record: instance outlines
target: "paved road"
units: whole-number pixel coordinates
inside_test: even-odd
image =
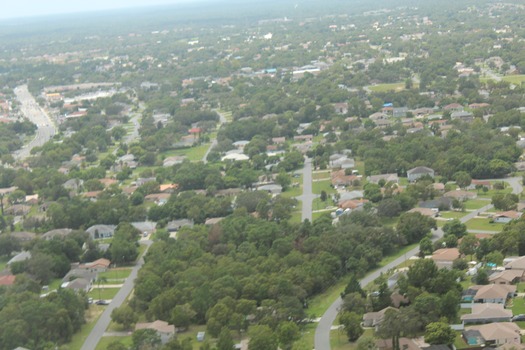
[[[313,194],[312,189],[312,160],[306,157],[302,171],[303,177],[303,191],[302,195],[296,198],[302,202],[302,221],[308,219],[311,223],[312,219],[312,209],[313,201],[317,196]]]
[[[212,149],[217,145],[217,138],[213,139],[209,147],[201,160],[205,163],[207,163],[207,158]],[[227,118],[223,114],[216,110],[215,111],[219,116],[220,119],[218,124],[217,127],[217,132],[221,127],[222,125],[228,122]]]
[[[315,336],[315,350],[330,350],[330,330],[337,316],[339,310],[342,304],[342,300],[339,296],[338,299],[329,307],[321,318],[316,329]],[[415,255],[419,252],[419,248],[417,247],[383,267],[369,274],[360,281],[361,285],[365,286],[377,278],[383,273],[385,273],[389,270],[396,267],[401,264],[409,258]],[[519,195],[523,190],[521,183],[521,178],[517,177],[504,179],[512,188],[512,192]],[[478,211],[482,212],[490,210],[494,205],[489,204],[476,211],[470,213],[460,219],[460,221],[464,223],[476,216]],[[443,231],[439,228],[433,231],[432,241],[437,240],[443,236]]]
[[[13,157],[17,160],[22,160],[30,156],[31,149],[38,146],[41,146],[51,139],[56,134],[56,128],[53,122],[41,107],[37,103],[33,96],[29,93],[27,85],[23,85],[15,88],[14,91],[18,100],[21,104],[20,109],[23,114],[26,118],[37,126],[36,136],[28,144],[24,145],[21,149],[14,152]]]
[[[94,350],[108,327],[111,320],[111,312],[116,308],[122,305],[125,300],[131,292],[134,286],[134,282],[137,276],[139,269],[143,266],[144,262],[143,258],[141,257],[133,268],[129,276],[124,283],[122,287],[101,315],[91,332],[86,339],[80,350]],[[146,253],[153,241],[145,240],[141,240],[140,243],[146,244],[147,248],[144,254]]]

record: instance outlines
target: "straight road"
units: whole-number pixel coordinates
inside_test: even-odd
[[[28,144],[24,145],[21,149],[14,152],[13,157],[17,160],[23,160],[30,156],[31,149],[35,147],[41,146],[51,139],[56,134],[56,128],[53,122],[41,107],[37,103],[33,96],[29,93],[27,85],[23,85],[15,88],[14,91],[17,98],[21,104],[20,109],[23,114],[26,118],[37,126],[36,136]]]
[[[342,300],[339,296],[336,301],[329,307],[321,318],[316,329],[314,342],[316,350],[330,350],[330,330],[337,316],[339,310],[342,305]],[[383,267],[365,276],[360,282],[361,286],[365,286],[377,278],[383,273],[398,266],[404,262],[409,258],[416,255],[419,251],[418,246],[400,257]],[[521,183],[521,178],[517,177],[504,179],[512,188],[512,193],[520,195],[523,190]],[[475,217],[479,211],[481,212],[489,210],[493,208],[493,204],[489,204],[476,211],[470,213],[460,219],[461,222],[464,223]],[[433,231],[432,241],[436,241],[443,236],[444,232],[439,228]]]
[[[217,140],[216,138],[212,140],[210,145],[203,157],[202,159],[203,163],[207,164],[207,158],[212,149],[217,145]],[[217,126],[217,132],[221,127],[222,125],[228,122],[227,118],[223,114],[216,110],[215,111],[219,116],[220,119],[219,122]]]
[[[302,195],[296,198],[302,202],[302,221],[307,220],[312,221],[312,215],[313,201],[317,196],[313,194],[312,189],[312,159],[306,157],[302,171],[303,177],[303,191]]]
[[[131,273],[124,283],[122,287],[103,312],[91,332],[86,339],[80,350],[94,350],[108,327],[111,320],[111,312],[116,308],[120,307],[131,292],[134,286],[134,282],[140,269],[144,263],[143,257],[146,253],[153,241],[145,240],[141,240],[140,243],[146,244],[147,248],[142,257],[139,258]]]

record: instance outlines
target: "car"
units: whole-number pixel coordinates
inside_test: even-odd
[[[109,301],[105,300],[97,300],[95,304],[98,305],[109,305]]]
[[[512,320],[513,322],[520,321],[525,321],[525,314],[520,314],[518,315],[517,315],[513,317],[512,316]]]

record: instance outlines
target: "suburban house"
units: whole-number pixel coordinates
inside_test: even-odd
[[[57,229],[51,230],[42,235],[42,238],[48,240],[50,240],[56,237],[61,238],[63,238],[69,235],[73,230],[68,228],[64,228],[62,229]]]
[[[387,307],[377,312],[373,312],[365,313],[363,316],[363,327],[377,327],[380,325],[384,318],[385,314],[388,310],[394,310],[397,312],[398,310],[392,307]]]
[[[331,168],[350,169],[354,168],[355,166],[355,161],[353,158],[349,158],[345,155],[341,154],[334,154],[329,157],[329,159]]]
[[[451,113],[451,120],[460,120],[464,122],[471,122],[474,118],[473,114],[469,112],[465,111],[457,111]]]
[[[371,183],[377,184],[382,180],[384,180],[386,184],[387,183],[391,182],[395,183],[399,183],[399,178],[397,174],[395,173],[389,173],[391,174],[371,175],[367,177],[367,181]]]
[[[205,225],[209,225],[209,226],[217,224],[225,218],[223,217],[216,217],[214,218],[207,218],[205,222]]]
[[[419,213],[424,216],[431,217],[436,217],[438,214],[438,212],[430,208],[423,208],[419,207],[417,208],[413,208],[408,211],[408,213]]]
[[[422,166],[420,166],[411,169],[407,171],[407,177],[410,182],[414,182],[418,179],[425,176],[429,176],[434,179],[435,174],[434,170],[430,168]]]
[[[436,209],[439,210],[448,210],[452,207],[453,199],[449,197],[441,197],[436,199],[424,201],[418,203],[418,206],[422,208]]]
[[[413,339],[402,337],[403,338],[399,338],[399,343],[400,349],[407,350],[421,350],[421,348]],[[376,340],[375,345],[377,349],[378,350],[391,350],[394,348],[392,344],[392,339],[390,338],[388,339],[380,339]]]
[[[443,268],[452,269],[453,262],[460,257],[460,254],[458,248],[443,248],[435,251],[434,252],[431,258],[435,263],[438,268]]]
[[[505,224],[518,219],[522,216],[521,212],[510,210],[512,211],[500,212],[495,214],[494,217],[494,222],[497,223],[503,223]]]
[[[453,112],[462,111],[464,110],[464,108],[461,104],[457,103],[454,103],[447,105],[443,108],[444,110]]]
[[[94,225],[85,230],[90,236],[93,239],[100,239],[109,238],[113,237],[116,227],[115,225],[105,225],[102,224],[98,225]]]
[[[188,219],[181,219],[177,220],[173,220],[167,223],[166,229],[170,232],[175,232],[179,231],[182,227],[193,227],[194,224],[192,220]]]
[[[36,236],[36,234],[31,232],[21,231],[19,232],[13,232],[9,234],[12,237],[17,240],[21,242],[27,242],[33,240]]]
[[[10,286],[14,284],[16,279],[16,275],[12,275],[8,274],[10,275],[0,275],[0,286]]]
[[[478,196],[477,195],[476,193],[462,190],[455,190],[444,193],[444,197],[455,199],[459,201],[465,201],[470,199],[474,199]]]
[[[162,344],[166,343],[172,338],[175,333],[175,325],[169,325],[166,321],[157,320],[150,323],[137,323],[135,326],[135,330],[147,329],[151,329],[155,331],[160,336]]]
[[[368,202],[368,200],[364,199],[358,199],[360,200],[354,199],[356,200],[348,200],[340,202],[339,203],[339,208],[345,211],[351,211],[360,210],[364,209],[364,204]]]
[[[462,315],[460,319],[464,324],[475,323],[509,322],[513,315],[511,310],[505,309],[503,304],[485,303],[487,304],[473,304],[472,307],[471,313]]]
[[[91,290],[92,286],[93,280],[81,278],[76,278],[76,279],[62,283],[61,287],[64,288],[71,289],[77,292],[80,291],[87,293]]]
[[[16,262],[21,262],[27,260],[31,258],[31,252],[29,251],[22,251],[10,259],[7,263],[8,266]]]
[[[151,193],[153,194],[146,195],[144,198],[145,201],[152,202],[160,206],[166,204],[171,196],[171,194],[169,193]]]
[[[469,346],[489,346],[509,344],[520,344],[521,342],[520,328],[517,324],[510,322],[502,322],[498,323],[494,323],[483,325],[469,326],[471,327],[466,328],[462,335]]]
[[[91,271],[92,272],[106,272],[109,267],[111,263],[110,260],[104,258],[100,258],[92,262],[85,263],[78,266],[78,269],[82,269]]]
[[[276,195],[281,193],[282,191],[282,186],[277,184],[267,184],[256,187],[259,192],[260,191],[268,192],[269,194]]]
[[[78,268],[78,264],[72,264],[72,269],[63,277],[62,282],[65,283],[73,281],[79,278],[81,278],[87,280],[91,282],[94,282],[97,278],[98,273],[95,271],[88,270],[86,269],[82,269]]]
[[[523,280],[524,271],[522,270],[505,270],[500,272],[494,273],[493,274],[489,276],[489,282],[493,284],[515,284]]]
[[[352,185],[353,181],[360,179],[360,176],[352,175],[347,175],[345,174],[345,170],[338,170],[336,171],[332,171],[331,174],[331,182],[334,187],[337,186],[345,186]]]
[[[515,285],[495,284],[483,285],[485,286],[480,287],[474,297],[474,303],[495,303],[504,305],[507,299],[511,298],[515,295],[517,288]]]
[[[504,260],[504,265],[505,269],[510,270],[519,270],[524,271],[525,269],[525,256],[520,256],[522,257],[508,258]]]

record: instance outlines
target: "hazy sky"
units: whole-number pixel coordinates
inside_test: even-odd
[[[65,13],[93,11],[121,8],[143,6],[170,4],[195,1],[196,0],[11,0],[4,3],[0,12],[0,19],[12,18]]]

